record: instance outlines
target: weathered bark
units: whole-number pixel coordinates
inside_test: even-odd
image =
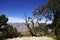
[[[27,26],[29,30],[31,36],[37,36],[33,34],[32,30],[29,26],[29,24],[27,24]]]

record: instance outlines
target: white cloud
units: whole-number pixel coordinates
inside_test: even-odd
[[[9,18],[8,23],[25,23],[25,20],[23,18],[13,17],[7,17]],[[40,23],[45,23],[45,20],[41,20],[43,21],[40,21]],[[48,21],[47,24],[53,23],[52,22],[52,21]],[[35,23],[37,19],[34,19],[34,21]]]
[[[25,23],[25,20],[21,18],[13,17],[7,17],[9,18],[8,23]]]

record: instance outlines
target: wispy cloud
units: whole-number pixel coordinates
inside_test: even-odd
[[[25,23],[25,20],[21,18],[15,17],[7,17],[9,18],[8,23]]]

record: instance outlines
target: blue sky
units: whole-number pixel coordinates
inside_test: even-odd
[[[34,17],[32,15],[32,13],[37,7],[43,5],[41,4],[46,4],[47,2],[47,0],[0,0],[0,14],[5,14],[9,19],[9,21],[7,21],[12,23],[13,22],[24,22],[24,18],[25,12],[27,15],[28,16]]]

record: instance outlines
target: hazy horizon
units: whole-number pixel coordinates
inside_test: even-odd
[[[9,19],[8,23],[25,23],[25,19],[24,21],[25,17],[24,18],[26,12],[27,16],[33,17],[33,16],[32,12],[39,6],[43,5],[47,3],[47,0],[0,0],[0,14],[5,14],[8,18]],[[45,21],[46,20],[42,20],[41,23],[44,23]],[[51,21],[48,21],[48,23],[51,23]],[[36,20],[35,19],[35,21],[36,21]]]

